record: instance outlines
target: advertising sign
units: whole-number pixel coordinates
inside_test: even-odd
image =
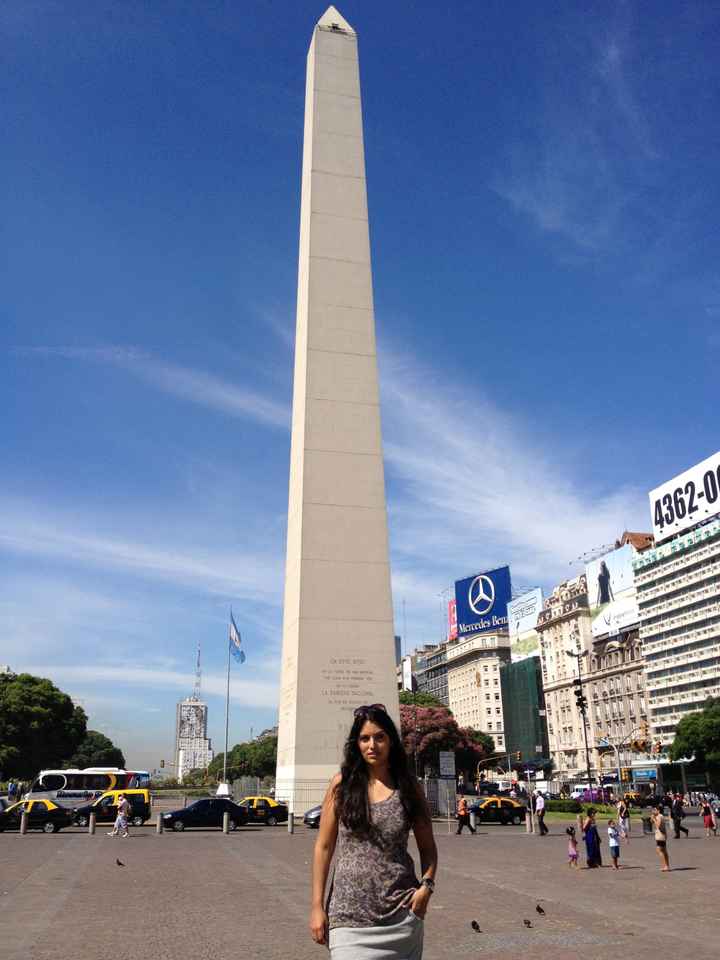
[[[720,513],[720,450],[710,457],[651,491],[649,497],[654,536],[656,544],[686,530],[702,521],[707,520]]]
[[[448,639],[457,639],[457,613],[456,602],[455,599],[448,601]]]
[[[539,638],[536,630],[537,620],[543,606],[543,596],[541,588],[533,588],[510,602],[507,609],[509,635],[511,642],[511,657],[513,662],[517,662],[535,654],[539,653]]]
[[[508,628],[507,606],[511,598],[511,582],[509,566],[504,566],[455,583],[455,592],[457,619],[457,632],[458,637]]]
[[[592,636],[614,635],[623,629],[638,623],[640,618],[637,604],[633,570],[633,548],[629,543],[593,561],[586,568],[588,599],[592,620]]]

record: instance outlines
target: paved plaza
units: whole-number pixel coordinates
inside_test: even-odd
[[[246,828],[225,837],[219,831],[195,831],[157,836],[149,824],[133,831],[129,840],[107,838],[104,829],[93,837],[74,829],[48,836],[40,833],[1,835],[0,955],[6,960],[85,960],[120,954],[153,958],[309,960],[326,956],[325,949],[312,944],[307,931],[310,859],[316,834],[300,826],[291,837],[284,828]],[[527,836],[523,828],[482,826],[476,836],[448,834],[446,824],[435,823],[440,861],[438,885],[426,922],[425,958],[492,957],[501,960],[531,956],[592,960],[620,955],[636,958],[685,955],[701,960],[719,956],[720,922],[716,903],[720,838],[705,840],[696,818],[691,818],[691,839],[670,842],[672,873],[661,875],[652,838],[637,836],[621,851],[625,868],[618,873],[608,868],[572,872],[567,868],[564,824],[552,822],[550,837]],[[478,920],[482,934],[472,930],[471,920]],[[539,902],[547,915],[535,912]]]

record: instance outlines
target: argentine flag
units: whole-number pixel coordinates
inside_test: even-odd
[[[233,617],[232,610],[230,615],[229,638],[229,642],[230,652],[238,663],[244,663],[246,658],[244,653],[241,648],[241,636]]]

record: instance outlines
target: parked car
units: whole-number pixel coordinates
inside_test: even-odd
[[[165,827],[179,832],[188,827],[214,827],[223,828],[223,815],[227,811],[229,815],[229,830],[234,831],[239,826],[245,826],[249,820],[247,810],[226,797],[201,798],[184,808],[164,813],[162,817]]]
[[[475,815],[477,820],[481,822],[497,822],[503,825],[512,824],[518,825],[524,822],[527,808],[521,803],[508,797],[501,797],[497,796],[487,798],[470,806],[470,813]]]
[[[311,829],[319,829],[322,805],[317,805],[306,812],[303,819],[304,824]]]
[[[65,827],[69,826],[73,823],[72,812],[46,799],[39,800],[18,801],[0,812],[0,832],[7,830],[19,830],[23,811],[28,814],[28,829],[39,829],[46,833],[54,833]]]
[[[140,826],[151,817],[150,796],[149,790],[144,789],[109,790],[92,802],[76,807],[73,812],[75,823],[80,826],[86,826],[89,821],[90,812],[94,812],[98,823],[114,822],[117,816],[120,795],[126,796],[131,806],[129,821],[133,826]]]
[[[238,804],[247,810],[249,822],[254,823],[263,823],[271,826],[288,820],[288,809],[287,805],[268,796],[250,796],[242,799]]]

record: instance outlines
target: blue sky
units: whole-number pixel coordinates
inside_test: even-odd
[[[249,660],[233,672],[232,742],[275,722],[278,685],[306,49],[322,3],[86,3],[8,0],[0,12],[4,128],[0,164],[0,395],[3,439],[0,485],[0,662],[47,675],[85,704],[92,724],[121,743],[131,764],[154,767],[171,756],[175,701],[191,691],[195,643],[200,639],[214,745],[222,748],[224,664],[228,606],[234,606]],[[717,372],[720,359],[720,271],[718,264],[720,121],[717,5],[709,3],[450,3],[439,20],[436,3],[338,4],[359,35],[397,632],[417,644],[440,637],[442,593],[456,578],[509,561],[515,585],[551,585],[578,569],[568,561],[629,529],[649,529],[647,490],[717,450]]]

